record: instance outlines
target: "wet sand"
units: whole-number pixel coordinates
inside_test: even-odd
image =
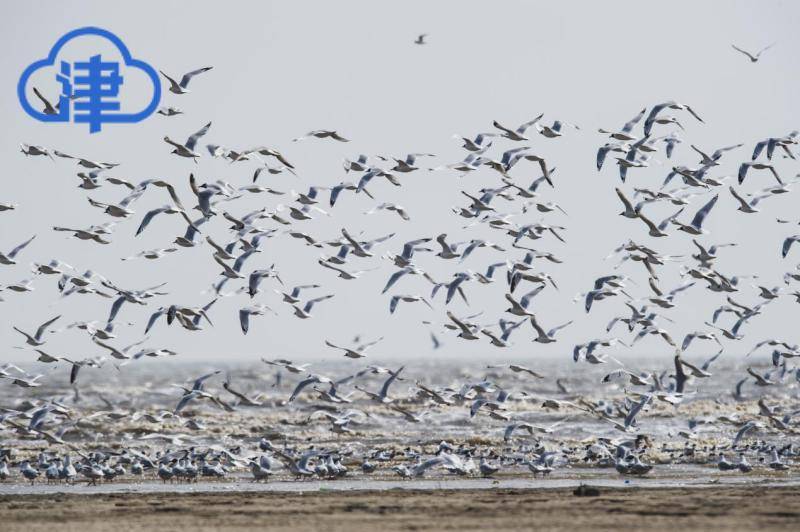
[[[533,490],[409,490],[284,493],[260,492],[174,494],[170,493],[124,494],[77,494],[0,496],[0,527],[3,531],[78,530],[85,532],[115,530],[204,530],[237,529],[357,531],[472,529],[491,530],[575,530],[579,529],[612,530],[797,530],[800,525],[800,490],[796,487],[750,487],[679,488],[648,489],[636,488],[614,489],[602,487],[597,497],[575,497],[571,489]]]

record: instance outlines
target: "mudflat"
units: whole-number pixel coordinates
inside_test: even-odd
[[[317,491],[298,493],[252,492],[175,494],[167,493],[62,494],[54,495],[0,495],[0,527],[3,531],[78,530],[85,532],[117,530],[284,530],[369,531],[414,530],[635,530],[639,529],[680,531],[697,530],[800,530],[800,490],[796,487],[720,487],[704,488],[600,488],[597,496],[576,497],[571,489],[418,490],[350,491]]]

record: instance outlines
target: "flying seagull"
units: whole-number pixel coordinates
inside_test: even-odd
[[[777,43],[773,43],[756,52],[758,53],[752,54],[742,49],[733,44],[731,45],[733,49],[743,54],[749,58],[752,63],[756,63],[760,58],[761,54],[763,53],[775,45]]]
[[[351,348],[338,346],[327,340],[324,343],[329,347],[344,351],[344,356],[349,358],[356,359],[366,357],[366,351],[381,341],[383,337],[376,339],[376,340],[355,346]]]
[[[338,132],[334,130],[315,130],[309,132],[302,136],[292,139],[293,142],[297,142],[305,140],[308,138],[313,137],[322,139],[326,138],[330,138],[337,141],[342,142],[349,142],[349,139],[347,139],[338,134]]]
[[[15,259],[16,255],[32,242],[36,236],[36,234],[30,238],[17,246],[7,253],[0,252],[0,264],[7,265],[16,265]]]
[[[61,316],[59,315],[40,325],[33,336],[21,330],[15,326],[12,326],[14,330],[26,337],[26,344],[32,346],[36,347],[46,344],[45,340],[43,338],[46,331],[47,333],[47,328],[60,318]]]
[[[205,126],[195,133],[189,136],[185,144],[181,144],[172,140],[166,135],[163,140],[175,148],[172,152],[174,154],[182,157],[191,158],[196,162],[200,154],[194,151],[199,139],[207,133],[211,126],[211,122],[205,125]]]
[[[191,79],[195,76],[208,71],[214,67],[204,67],[184,74],[179,83],[174,79],[164,73],[163,71],[159,71],[170,83],[169,91],[175,94],[185,94],[190,92],[187,88]]]

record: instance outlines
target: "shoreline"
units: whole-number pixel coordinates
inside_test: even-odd
[[[33,485],[19,480],[0,482],[0,497],[7,496],[123,494],[152,494],[167,495],[233,493],[262,493],[285,494],[335,492],[385,493],[391,491],[449,491],[504,490],[547,491],[573,489],[581,484],[606,489],[679,489],[692,490],[754,486],[774,488],[796,487],[800,493],[800,478],[779,473],[767,474],[742,474],[708,469],[694,477],[687,470],[673,471],[661,469],[658,473],[640,477],[609,474],[607,469],[558,471],[547,477],[533,477],[529,475],[509,474],[490,477],[428,476],[420,478],[404,479],[394,476],[353,476],[332,480],[324,479],[294,480],[284,475],[265,482],[253,482],[248,476],[235,476],[218,480],[200,479],[196,482],[164,482],[151,478],[134,481],[127,479],[90,485],[83,478],[74,484],[37,482]]]
[[[409,530],[470,529],[515,530],[546,529],[551,530],[623,530],[627,529],[672,530],[679,527],[689,530],[795,530],[800,522],[800,490],[793,486],[737,486],[652,487],[600,488],[598,497],[576,497],[570,488],[537,489],[455,489],[428,490],[412,489],[392,490],[390,497],[385,490],[322,491],[295,493],[278,492],[188,493],[85,493],[22,495],[0,495],[0,521],[6,531],[73,530],[91,532],[109,529],[109,525],[126,530],[218,530],[222,529],[319,530]],[[697,496],[698,489],[704,489],[702,498]]]

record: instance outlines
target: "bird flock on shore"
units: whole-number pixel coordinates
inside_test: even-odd
[[[77,187],[97,221],[89,227],[60,225],[61,213],[50,213],[54,235],[69,234],[88,256],[105,253],[110,242],[160,230],[163,245],[118,259],[163,261],[197,247],[218,270],[215,278],[195,278],[199,302],[188,305],[171,299],[169,281],[145,288],[46,256],[38,234],[7,241],[24,228],[4,231],[0,249],[0,307],[23,346],[33,361],[69,371],[37,374],[11,363],[1,364],[0,481],[12,477],[51,482],[149,477],[171,482],[226,477],[241,471],[259,482],[279,473],[291,478],[330,478],[382,472],[412,479],[435,469],[462,476],[526,472],[544,476],[559,468],[609,467],[624,475],[646,475],[658,464],[710,464],[722,471],[790,471],[796,450],[800,347],[782,332],[773,338],[747,338],[748,323],[768,318],[776,299],[800,298],[800,266],[787,268],[782,280],[737,273],[737,264],[725,262],[725,249],[741,243],[709,232],[706,221],[723,208],[745,217],[759,214],[764,204],[792,192],[800,133],[790,130],[713,149],[691,142],[689,131],[705,124],[702,110],[674,100],[638,107],[619,128],[589,128],[539,115],[478,126],[479,133],[458,137],[464,151],[462,160],[439,162],[433,153],[417,152],[398,157],[349,153],[350,138],[334,129],[317,129],[290,140],[294,143],[335,143],[342,146],[345,179],[337,183],[308,183],[307,192],[286,191],[283,179],[303,180],[303,165],[273,146],[228,147],[204,142],[214,132],[210,121],[184,138],[164,136],[165,150],[186,161],[186,175],[130,180],[115,174],[124,163],[98,161],[40,145],[21,144],[24,156],[77,165]],[[384,339],[380,332],[348,341],[320,338],[320,350],[366,365],[336,376],[284,358],[264,357],[261,372],[277,375],[269,389],[245,389],[221,368],[171,386],[174,396],[108,398],[92,389],[92,371],[132,372],[141,358],[178,357],[177,349],[149,345],[149,334],[158,327],[180,327],[186,335],[212,330],[216,321],[236,319],[243,336],[281,312],[308,321],[336,302],[337,290],[366,276],[386,278],[384,288],[368,304],[391,316],[413,306],[434,353],[442,342],[479,342],[501,350],[517,343],[566,345],[576,369],[603,370],[594,384],[610,396],[593,400],[592,391],[572,392],[537,359],[481,367],[476,375],[447,375],[374,365],[371,354]],[[545,155],[547,143],[569,142],[573,135],[597,136],[596,169],[618,198],[622,212],[598,213],[625,217],[630,234],[609,252],[609,273],[586,281],[573,320],[553,324],[537,302],[542,291],[559,292],[559,258],[553,246],[568,243],[569,211],[547,196],[560,185],[556,162]],[[453,207],[440,209],[466,223],[460,235],[422,232],[410,240],[336,224],[337,211],[352,207],[355,197],[369,207],[364,214],[391,217],[400,225],[411,221],[414,213],[391,200],[396,187],[424,187],[427,180],[451,180]],[[53,298],[101,298],[108,301],[107,316],[43,315],[33,324],[12,312],[33,289],[53,291]],[[724,353],[747,354],[731,397],[709,397],[702,392]],[[716,310],[681,338],[671,325],[688,291],[718,302]],[[317,279],[294,278],[293,257],[270,254],[273,239],[290,240],[319,252]],[[796,214],[789,209],[774,220],[775,260],[788,262],[800,234]],[[570,337],[570,325],[599,308],[616,310],[606,328],[590,339]],[[283,426],[281,437],[225,433],[227,421],[262,417]],[[206,66],[174,79],[162,72],[174,99],[188,98],[215,71]],[[424,432],[438,416],[455,427],[471,422],[480,436],[450,442]],[[632,366],[611,355],[612,348],[636,349],[649,340],[669,354]],[[63,355],[58,338],[69,330],[86,333],[86,349],[98,353],[88,359]],[[473,291],[502,300],[508,309],[497,317],[475,308],[463,313]],[[231,180],[204,182],[202,162],[209,158],[229,161]],[[13,205],[0,196],[0,222],[9,228],[16,211],[36,212],[36,205]],[[685,427],[656,434],[661,417],[679,418],[682,408],[691,411]],[[671,256],[657,250],[662,240],[680,241],[685,253]],[[324,235],[305,228],[316,218],[335,231]],[[689,349],[714,344],[714,354],[699,360]],[[397,431],[397,442],[363,442],[365,431],[391,439]],[[238,208],[243,199],[266,198],[255,211]],[[167,121],[185,113],[169,105],[158,111]],[[431,274],[431,262],[451,269],[446,279]],[[594,437],[568,439],[581,427],[593,427]],[[334,438],[306,437],[310,428],[320,426]],[[733,46],[755,63],[770,46],[752,54]],[[46,111],[53,108],[44,94],[35,90]],[[145,197],[157,206],[136,212]],[[663,280],[677,274],[683,280],[674,287]],[[656,179],[646,168],[665,169]],[[498,423],[487,430],[477,419]],[[428,44],[423,33],[414,44]]]

